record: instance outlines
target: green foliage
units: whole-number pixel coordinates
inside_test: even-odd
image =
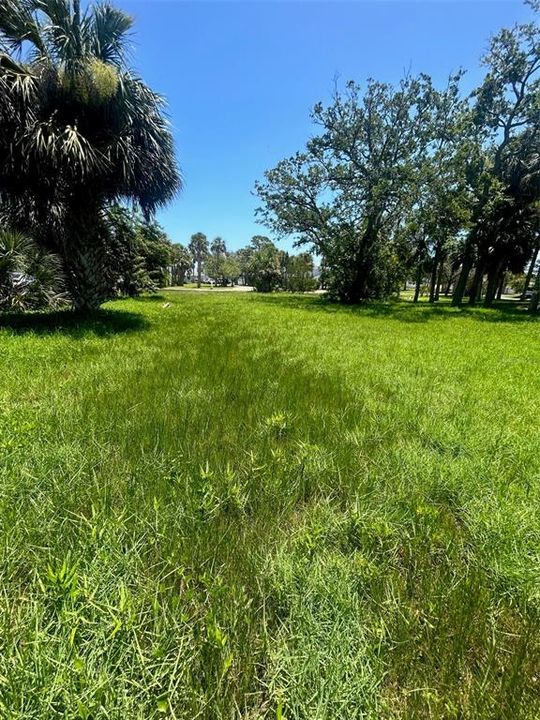
[[[147,221],[142,222],[138,230],[138,237],[140,245],[140,253],[144,260],[145,266],[151,281],[155,287],[160,288],[167,285],[169,277],[167,267],[172,264],[173,256],[172,245],[165,232],[156,221]]]
[[[446,93],[436,93],[428,76],[406,77],[397,88],[370,80],[364,93],[355,82],[348,82],[345,92],[337,92],[329,106],[316,105],[311,116],[321,131],[308,142],[305,151],[283,161],[266,173],[265,181],[257,184],[257,191],[264,204],[259,213],[263,220],[280,234],[294,234],[300,242],[312,245],[324,259],[330,288],[340,299],[350,303],[371,297],[383,297],[398,288],[400,273],[394,270],[400,262],[399,247],[395,242],[395,235],[402,212],[415,203],[423,180],[421,170],[430,145],[436,142],[443,131],[441,123],[449,104],[445,97],[454,98],[457,92],[457,79],[450,82]],[[447,120],[444,132],[448,134]]]
[[[489,306],[495,297],[497,287],[507,271],[522,272],[532,255],[538,236],[538,202],[540,198],[539,147],[540,141],[538,115],[540,104],[540,29],[537,23],[529,23],[502,30],[491,39],[489,49],[483,59],[487,72],[485,79],[475,93],[473,116],[483,143],[485,159],[484,166],[472,188],[475,197],[472,227],[466,245],[460,278],[454,291],[454,304],[459,305],[462,301],[469,275],[475,260],[476,268],[470,298],[473,303],[480,293],[475,285],[487,273],[487,284],[484,303]]]
[[[284,254],[282,262],[284,278],[284,289],[293,292],[305,292],[317,289],[317,282],[313,275],[314,266],[312,254],[307,253],[301,253],[297,255],[292,255]]]
[[[0,321],[0,567],[1,595],[0,715],[15,720],[177,717],[341,720],[345,718],[442,720],[504,718],[536,720],[540,712],[537,676],[540,659],[538,640],[540,456],[535,428],[540,375],[531,370],[540,362],[537,322],[508,302],[488,311],[402,302],[347,308],[310,296],[181,292],[111,303],[88,322],[67,313],[33,315]]]
[[[121,294],[133,297],[144,292],[152,292],[166,285],[169,279],[168,268],[173,262],[174,254],[173,246],[162,228],[154,221],[146,220],[134,211],[122,206],[111,206],[106,213],[104,223],[104,230],[107,234],[107,245],[110,253],[107,263],[109,279],[109,295]]]
[[[248,285],[252,285],[259,292],[267,293],[282,288],[282,277],[281,252],[270,239],[264,236],[254,236],[250,245],[242,252],[243,272],[244,276]]]
[[[205,273],[219,285],[225,286],[236,283],[241,273],[240,266],[238,262],[233,254],[229,254],[221,257],[213,255],[209,256],[205,262]]]

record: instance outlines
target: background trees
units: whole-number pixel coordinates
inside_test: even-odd
[[[216,237],[212,242],[210,246],[210,253],[205,263],[205,271],[208,277],[212,278],[218,285],[225,286],[235,283],[239,278],[241,271],[235,255],[236,254],[228,252],[225,242],[221,237]]]
[[[262,202],[258,215],[278,235],[292,235],[300,246],[306,244],[321,256],[330,293],[346,303],[395,293],[406,278],[415,280],[417,298],[421,285],[428,284],[430,302],[437,302],[441,292],[453,292],[453,303],[460,306],[466,294],[472,304],[482,298],[487,306],[502,292],[507,273],[521,274],[529,266],[529,285],[534,277],[534,256],[539,237],[540,155],[540,31],[536,22],[501,30],[492,40],[484,61],[488,71],[480,87],[467,99],[460,92],[461,73],[451,76],[446,87],[439,91],[428,76],[406,77],[396,87],[370,80],[364,90],[351,81],[342,92],[337,89],[329,106],[315,105],[312,116],[317,132],[304,149],[267,172],[255,188]]]
[[[284,289],[293,292],[305,292],[317,289],[318,283],[314,276],[314,264],[312,254],[304,252],[297,255],[291,255],[287,253],[282,253],[282,262],[283,284]]]
[[[188,253],[194,252],[195,258],[201,244],[201,277],[203,268],[206,277],[220,286],[234,285],[241,279],[247,285],[253,286],[258,292],[271,292],[277,290],[285,290],[293,292],[304,292],[314,290],[319,286],[314,276],[314,264],[312,255],[306,252],[295,255],[280,250],[271,239],[265,236],[254,236],[249,245],[234,252],[228,251],[225,241],[220,237],[216,237],[209,245],[202,233],[197,233]]]
[[[32,231],[38,245],[61,256],[66,283],[74,306],[80,310],[94,310],[107,296],[109,283],[107,262],[110,236],[106,226],[107,207],[121,198],[136,200],[146,215],[174,196],[180,185],[171,134],[163,113],[163,100],[127,67],[125,54],[127,35],[133,24],[130,17],[108,4],[93,5],[83,13],[79,0],[8,0],[0,5],[0,201],[13,226]]]
[[[193,258],[189,250],[181,244],[175,244],[172,246],[171,269],[171,284],[177,286],[181,286],[185,283],[188,272],[190,272],[193,267]]]
[[[169,268],[173,265],[175,254],[174,247],[164,231],[158,223],[144,218],[141,214],[126,207],[114,205],[107,210],[105,227],[108,234],[107,246],[111,251],[106,263],[108,285],[107,292],[109,296],[119,295],[135,296],[146,291],[153,291],[168,284],[169,280]]]
[[[491,41],[489,49],[483,60],[487,68],[487,74],[482,84],[474,94],[473,116],[477,130],[483,141],[483,168],[474,177],[473,187],[476,196],[471,227],[467,241],[459,280],[454,291],[453,303],[459,305],[463,299],[472,267],[476,263],[476,272],[470,297],[474,303],[480,293],[479,284],[483,275],[487,275],[485,304],[491,304],[495,296],[497,287],[506,271],[522,271],[533,253],[538,233],[538,224],[534,206],[540,196],[540,156],[539,152],[540,102],[540,30],[535,22],[501,30]]]
[[[244,277],[247,284],[253,286],[259,292],[270,292],[280,288],[282,281],[281,252],[269,238],[265,236],[254,236],[250,244],[242,253],[242,268]]]

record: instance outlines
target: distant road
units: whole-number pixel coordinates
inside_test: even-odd
[[[164,288],[162,290],[171,291],[175,291],[218,292],[251,292],[254,288],[251,286],[218,287],[214,286],[203,285],[201,288],[181,286],[172,286]]]
[[[245,286],[223,287],[204,285],[200,288],[189,286],[190,287],[182,286],[170,286],[161,289],[165,291],[206,292],[254,292],[254,286]],[[316,295],[325,294],[328,290],[322,290],[318,290],[305,292],[304,295]]]

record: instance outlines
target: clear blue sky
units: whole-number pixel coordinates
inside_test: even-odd
[[[451,71],[463,66],[468,72],[463,85],[470,89],[483,76],[479,60],[490,36],[500,28],[531,17],[531,10],[519,0],[389,1],[263,2],[144,0],[116,0],[117,4],[135,17],[133,64],[152,87],[166,96],[185,185],[179,198],[158,216],[174,242],[187,243],[192,232],[204,231],[210,239],[220,234],[232,250],[247,244],[253,234],[268,232],[255,223],[253,185],[265,170],[302,147],[312,130],[308,113],[316,101],[329,99],[335,77],[363,81],[370,76],[383,81],[397,81],[405,71],[426,72],[442,85]]]

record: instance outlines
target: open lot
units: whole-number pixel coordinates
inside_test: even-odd
[[[185,292],[111,303],[92,321],[82,322],[67,314],[2,318],[0,330],[0,717],[10,718],[276,718],[320,720],[351,718],[538,718],[540,711],[540,659],[538,609],[540,602],[540,324],[511,303],[488,310],[391,303],[342,308],[312,296]]]

